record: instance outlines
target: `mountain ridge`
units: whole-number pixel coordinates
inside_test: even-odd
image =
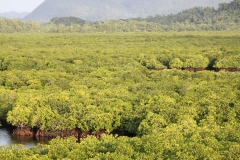
[[[20,19],[25,17],[31,12],[21,12],[9,11],[11,12],[6,12],[0,13],[0,16],[6,18],[15,18]]]
[[[149,0],[151,1],[143,0],[97,0],[99,1],[93,0],[46,0],[41,4],[32,12],[26,16],[23,20],[28,21],[30,20],[38,22],[49,22],[51,18],[58,17],[77,17],[86,20],[90,21],[105,20],[124,19],[131,18],[152,16],[158,14],[162,15],[165,14],[177,13],[183,10],[197,6],[207,7],[217,7],[219,3],[227,2],[231,2],[233,0],[202,0],[201,2],[194,0],[186,0],[182,1],[176,0]]]

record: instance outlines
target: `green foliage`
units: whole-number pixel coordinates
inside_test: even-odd
[[[219,68],[240,68],[240,56],[238,55],[231,55],[229,56],[225,56],[221,58],[217,59],[217,60],[214,65],[214,67]]]
[[[99,109],[95,106],[87,106],[85,111],[82,113],[82,117],[78,117],[80,118],[78,125],[78,127],[82,130],[94,130],[105,129],[109,132],[116,128],[120,125],[119,120],[117,121],[115,121],[115,115],[112,113],[108,113],[101,111],[104,109]]]
[[[13,125],[19,127],[23,127],[30,126],[31,115],[33,111],[30,105],[26,99],[20,99],[17,103],[16,101],[16,106],[14,106],[12,110],[8,112],[7,117],[7,121]]]
[[[183,65],[185,68],[189,68],[187,67],[194,68],[204,68],[208,67],[209,63],[209,62],[208,58],[206,58],[201,55],[195,55],[193,56],[187,57],[184,62]]]
[[[0,121],[7,121],[16,127],[30,127],[50,131],[63,131],[77,128],[83,131],[95,131],[103,129],[108,132],[100,139],[90,136],[77,143],[75,138],[62,139],[58,138],[53,140],[47,145],[39,144],[31,149],[20,146],[6,146],[0,147],[0,159],[136,159],[239,159],[240,88],[240,74],[236,72],[215,72],[211,71],[191,72],[173,69],[155,70],[160,68],[210,67],[226,60],[225,67],[234,67],[230,64],[239,62],[239,52],[240,34],[236,32],[190,32],[186,33],[167,33],[89,34],[0,34],[0,58],[1,62],[0,91]],[[124,136],[107,135],[112,132],[118,134],[123,134],[136,137],[132,138]]]
[[[146,119],[143,120],[140,124],[138,129],[139,135],[140,135],[157,134],[161,132],[162,128],[165,128],[167,124],[166,120],[161,116],[157,114],[155,114],[151,112],[147,114]]]
[[[149,69],[161,69],[166,68],[165,66],[158,61],[156,57],[149,57],[142,55],[141,55],[140,59],[140,63],[144,66]]]
[[[0,92],[0,102],[1,100],[0,109],[0,119],[4,119],[8,118],[6,116],[8,112],[8,111],[12,110],[12,108],[17,98],[16,92],[9,90],[6,89],[1,87]]]
[[[169,63],[169,67],[172,68],[182,68],[183,67],[183,63],[179,58],[176,58],[172,59]]]

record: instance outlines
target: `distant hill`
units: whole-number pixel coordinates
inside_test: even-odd
[[[20,13],[12,11],[11,12],[7,12],[1,13],[0,14],[1,17],[10,18],[22,19],[23,18],[29,14],[29,12],[22,12]]]
[[[165,14],[176,13],[186,9],[191,8],[197,6],[208,7],[206,6],[213,7],[217,7],[219,3],[226,2],[231,2],[231,0],[200,0],[202,1],[196,0],[46,0],[31,13],[24,18],[25,21],[31,20],[39,22],[49,22],[52,18],[57,17],[77,17],[86,20],[90,21],[105,20],[124,19],[138,17],[146,17],[150,15],[154,16],[154,15],[158,14],[160,15]]]

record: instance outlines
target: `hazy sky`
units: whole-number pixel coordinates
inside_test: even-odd
[[[44,0],[0,0],[0,13],[12,11],[21,12],[30,12],[32,11],[41,4]]]

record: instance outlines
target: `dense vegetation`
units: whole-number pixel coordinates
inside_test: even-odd
[[[41,131],[53,131],[60,132],[77,128],[82,131],[88,131],[95,132],[101,129],[106,131],[106,135],[99,139],[91,136],[76,143],[76,138],[56,139],[52,140],[48,145],[40,144],[29,150],[20,145],[0,147],[0,159],[129,159],[240,159],[240,72],[210,71],[193,72],[177,70],[182,67],[221,67],[225,68],[234,67],[239,68],[240,45],[240,32],[190,32],[186,33],[94,34],[0,34],[0,114],[1,120],[9,122],[20,129],[29,128],[35,128]],[[113,135],[107,135],[113,131],[136,134],[134,138],[123,136],[118,138]],[[167,68],[161,71],[151,70],[155,68]]]
[[[175,30],[180,30],[178,31],[185,30],[230,30],[239,28],[240,24],[240,0],[235,0],[230,3],[221,3],[217,9],[208,7],[206,8],[201,7],[197,7],[180,12],[177,14],[173,14],[165,16],[159,15],[158,15],[154,17],[150,16],[147,18],[142,20],[150,22],[154,22],[170,26],[175,27]]]
[[[80,18],[72,17],[61,17],[59,18],[55,17],[57,18],[52,18],[50,21],[50,22],[55,24],[58,25],[62,24],[66,26],[70,26],[74,24],[77,24],[82,26],[83,25],[88,21],[86,21]]]
[[[25,22],[18,20],[0,19],[0,33],[28,32],[60,33],[67,33],[71,32],[74,33],[79,32],[83,33],[96,32],[156,32],[181,31],[187,31],[226,30],[239,30],[240,26],[240,0],[234,0],[233,2],[220,4],[218,9],[210,8],[204,8],[198,7],[186,10],[179,13],[165,16],[158,15],[154,17],[150,16],[145,19],[140,18],[130,19],[111,20],[91,22],[78,18],[74,17],[69,17],[55,18],[51,19],[50,23],[40,24],[31,21],[29,22]]]

